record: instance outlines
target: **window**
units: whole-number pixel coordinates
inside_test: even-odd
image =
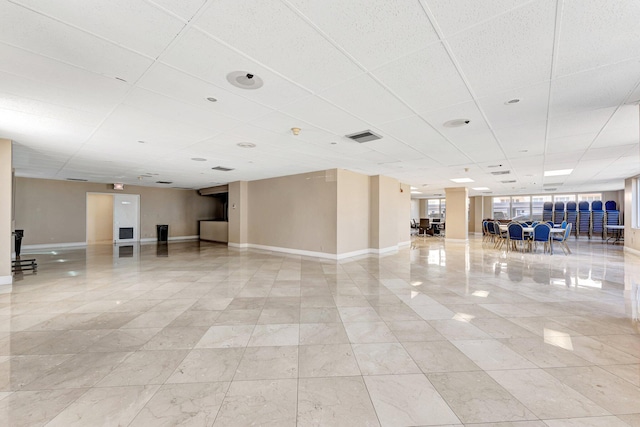
[[[516,220],[523,221],[527,221],[531,219],[531,211],[530,196],[513,196],[511,199],[511,218]]]
[[[438,218],[444,221],[446,212],[446,199],[427,199],[427,218],[434,219]]]
[[[574,194],[569,194],[567,195],[555,195],[553,196],[554,200],[554,202],[564,202],[566,205],[566,202],[573,201],[577,200],[576,199],[576,195]]]
[[[640,228],[640,178],[635,178],[632,182],[632,228]]]
[[[541,221],[543,217],[543,207],[545,202],[552,202],[552,196],[548,196],[532,196],[532,220],[537,221]]]
[[[586,194],[578,194],[578,202],[585,201],[589,202],[596,201],[601,201],[602,197],[601,193],[588,193]]]
[[[494,219],[510,219],[510,202],[511,198],[507,196],[508,197],[493,197],[493,201],[492,212]]]
[[[572,201],[593,201],[602,199],[602,193],[586,193],[582,194],[538,195],[521,195],[492,197],[492,211],[494,219],[513,219],[519,221],[527,221],[529,220],[538,221],[542,220],[544,203],[551,202],[561,202],[566,203]]]

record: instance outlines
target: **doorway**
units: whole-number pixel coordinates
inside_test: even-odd
[[[87,193],[86,241],[88,245],[104,243],[117,244],[124,243],[139,242],[140,236],[140,196],[128,194],[96,193]]]

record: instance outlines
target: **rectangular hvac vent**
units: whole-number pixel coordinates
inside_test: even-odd
[[[170,181],[156,181],[157,184],[163,184],[168,185],[174,183]]]
[[[88,181],[87,179],[75,178],[65,178],[70,181],[86,182]]]
[[[359,143],[362,143],[380,139],[382,138],[381,136],[369,130],[364,130],[366,131],[363,131],[347,135],[345,135],[346,137],[355,141]]]
[[[505,175],[510,174],[510,171],[508,170],[504,171],[500,171],[490,172],[491,174],[496,176],[501,175]]]
[[[499,181],[504,184],[514,183],[517,181],[515,180],[506,180],[502,181]]]
[[[562,185],[562,183],[545,183],[544,182],[543,187],[549,187],[558,186]]]
[[[234,170],[235,169],[231,168],[220,166],[215,166],[217,167],[213,167],[212,170],[222,171],[226,171],[225,172]]]
[[[131,227],[126,227],[122,228],[123,227],[119,228],[119,239],[133,239],[134,235],[134,229]]]
[[[556,188],[545,188],[544,191],[555,191],[558,189]]]

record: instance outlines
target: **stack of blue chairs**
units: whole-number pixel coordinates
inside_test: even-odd
[[[608,201],[605,203],[606,217],[606,225],[619,225],[620,216],[620,212],[616,209],[617,206],[615,201]],[[619,230],[614,230],[612,234],[617,235],[619,232]]]
[[[593,201],[591,205],[591,233],[590,237],[597,233],[604,237],[604,221],[605,211],[602,209],[603,205],[601,201]]]
[[[556,202],[554,206],[553,219],[554,224],[558,224],[562,223],[565,219],[565,206],[564,202]]]
[[[591,214],[589,206],[589,202],[585,201],[581,201],[578,205],[578,226],[577,235],[587,235],[591,238]]]
[[[543,205],[543,210],[542,221],[545,222],[549,221],[553,221],[553,203],[551,202],[545,202]]]
[[[578,235],[577,228],[577,216],[578,218],[577,204],[574,202],[568,202],[566,205],[566,216],[565,220],[572,225],[572,230],[577,238]]]

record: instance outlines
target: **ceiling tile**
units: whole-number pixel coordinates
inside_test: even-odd
[[[0,28],[0,41],[51,58],[77,66],[105,76],[122,78],[127,81],[132,82],[139,78],[150,65],[152,60],[94,36],[39,14],[34,13],[20,6],[5,1],[0,3],[0,16],[3,16],[3,24]]]
[[[436,43],[430,45],[423,49],[400,58],[372,71],[372,74],[376,77],[394,93],[415,110],[422,112],[432,111],[456,104],[472,100],[467,87],[455,68],[442,44]]]
[[[615,112],[615,108],[603,108],[605,109],[594,110],[554,117],[549,120],[549,129],[548,138],[552,139],[561,137],[595,132],[599,132],[605,125]]]
[[[182,18],[186,20],[190,20],[206,2],[206,0],[149,0],[150,2],[168,10]]]
[[[437,36],[418,1],[356,0],[345,1],[337,0],[327,0],[320,2],[313,0],[284,0],[294,7],[322,31],[341,46],[367,68],[373,68],[422,48],[428,44],[438,40]]]
[[[347,82],[333,87],[318,94],[323,98],[350,112],[356,116],[366,121],[375,123],[394,120],[414,114],[411,110],[378,83],[368,76],[363,75]]]
[[[293,80],[312,91],[318,91],[337,84],[363,73],[364,71],[289,8],[279,0],[264,0],[250,4],[233,0],[217,0],[195,22],[196,26],[216,38],[231,45],[256,61]]]
[[[349,134],[370,128],[371,126],[364,121],[339,108],[327,101],[317,96],[313,96],[300,100],[281,109],[282,112],[294,117],[302,120],[327,131],[332,132],[338,135],[344,135]]]
[[[593,142],[597,134],[598,133],[588,133],[555,138],[550,138],[547,143],[547,153],[551,154],[560,153],[568,153],[575,150],[586,150]]]
[[[564,114],[609,107],[615,107],[621,104],[640,80],[640,59],[633,60],[603,67],[556,79],[552,83],[550,117]]]
[[[479,2],[475,0],[458,0],[454,1],[448,0],[421,0],[427,5],[436,21],[437,25],[444,34],[447,37],[470,27],[490,20],[513,9],[529,2],[531,0],[493,0],[489,2]]]
[[[185,72],[189,73],[226,90],[255,102],[276,108],[285,105],[310,94],[300,86],[286,80],[235,50],[229,48],[194,29],[190,29],[182,36],[163,57],[163,62]],[[235,71],[244,71],[249,72],[261,78],[264,82],[264,86],[256,90],[250,90],[234,87],[227,80],[227,75]]]
[[[12,0],[14,2],[70,25],[118,44],[153,58],[158,57],[184,26],[183,22],[146,2],[123,0],[111,0],[107,1],[93,0],[66,0],[62,2],[56,2],[36,0]]]
[[[617,0],[563,0],[562,5],[562,20],[560,24],[560,32],[557,57],[556,75],[560,76],[619,62],[632,58],[640,56],[640,5],[637,1]]]
[[[546,82],[528,87],[514,89],[493,94],[479,99],[478,104],[486,116],[490,127],[494,129],[498,129],[506,127],[516,126],[524,123],[546,121],[547,117],[550,83]],[[516,103],[508,103],[508,101],[516,99],[521,100]]]
[[[551,73],[551,54],[553,50],[553,42],[555,22],[555,0],[539,0],[501,15],[492,20],[466,30],[448,39],[454,56],[458,61],[476,96],[483,97],[498,91],[508,90],[549,80]]]

